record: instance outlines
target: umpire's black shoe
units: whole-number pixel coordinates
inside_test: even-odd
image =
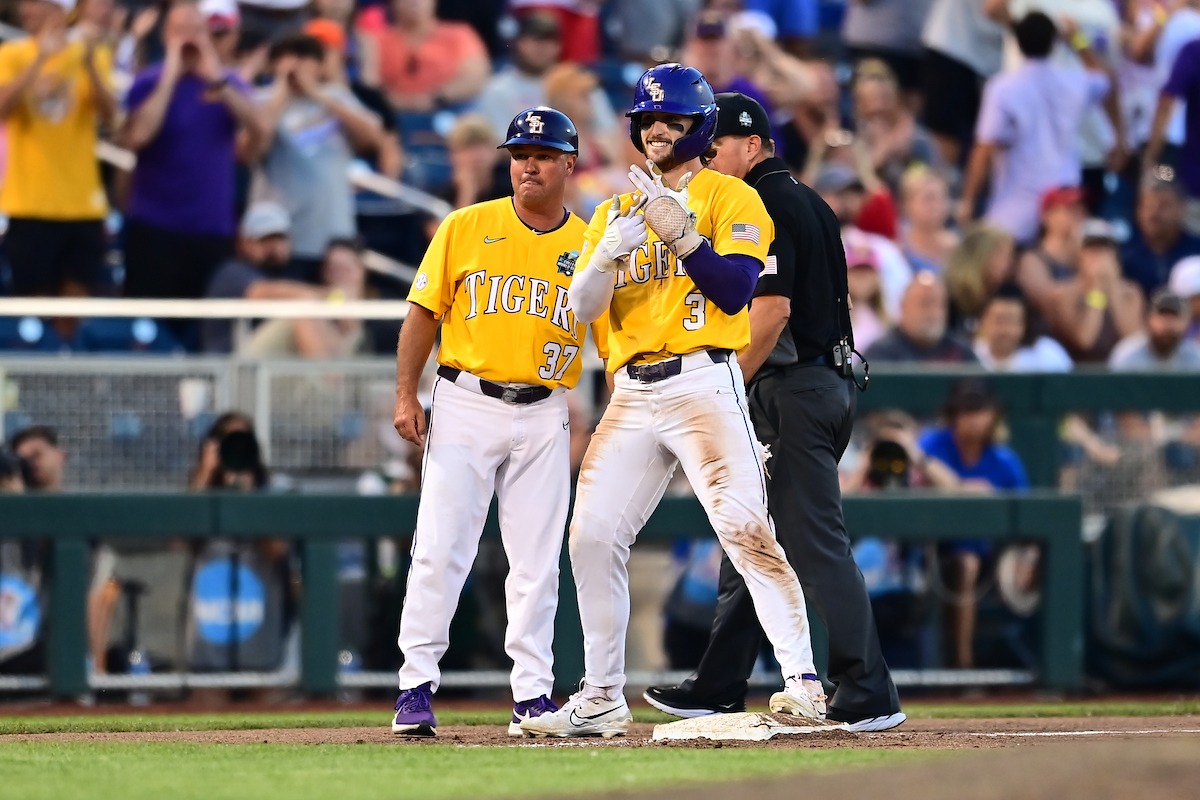
[[[745,702],[744,698],[725,704],[698,697],[692,692],[680,686],[658,687],[651,686],[643,694],[643,698],[652,706],[666,713],[683,718],[694,718],[713,714],[741,712],[745,712]]]

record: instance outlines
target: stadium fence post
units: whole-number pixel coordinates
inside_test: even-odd
[[[306,695],[333,695],[337,690],[339,639],[338,592],[337,575],[338,561],[337,542],[307,538],[302,541],[302,558],[303,586],[301,604],[301,682]]]
[[[48,631],[48,650],[47,669],[52,694],[61,698],[72,698],[84,695],[89,691],[86,660],[87,638],[86,628],[89,554],[87,543],[81,538],[59,535],[52,538],[51,557],[52,577],[50,589],[50,609]]]
[[[1040,538],[1044,543],[1042,622],[1042,685],[1049,689],[1076,690],[1083,686],[1083,643],[1085,588],[1084,546],[1082,539],[1082,501],[1080,496],[1013,497],[1016,507],[1014,534],[1019,537]]]

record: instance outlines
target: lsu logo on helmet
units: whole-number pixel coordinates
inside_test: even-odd
[[[673,145],[675,158],[682,163],[702,155],[712,143],[717,121],[717,107],[712,87],[698,70],[673,62],[652,67],[640,77],[635,87],[633,105],[625,115],[630,119],[630,139],[639,152],[644,152],[640,128],[640,119],[643,113],[657,112],[690,117],[694,120],[691,129]]]

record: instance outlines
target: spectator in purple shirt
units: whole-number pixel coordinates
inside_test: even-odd
[[[125,225],[126,269],[125,296],[201,298],[216,265],[231,254],[235,227],[235,144],[240,133],[247,137],[247,150],[264,135],[257,111],[248,96],[248,88],[234,72],[221,64],[199,9],[186,3],[171,9],[164,26],[165,60],[144,70],[136,77],[126,99],[129,112],[123,141],[138,154]]]
[[[1047,190],[1057,186],[1079,186],[1081,175],[1079,129],[1089,108],[1109,94],[1110,81],[1097,56],[1085,45],[1078,52],[1087,70],[1062,66],[1048,59],[1058,35],[1054,22],[1042,12],[1033,12],[1014,25],[1015,38],[1026,59],[1017,69],[992,77],[986,85],[976,129],[975,143],[970,157],[957,214],[961,226],[965,228],[974,215],[976,199],[990,175],[991,190],[985,217],[989,223],[1010,232],[1022,245],[1031,242],[1037,233],[1039,200]]]
[[[1178,102],[1185,103],[1185,135],[1177,160],[1177,172],[1190,199],[1185,223],[1191,233],[1200,234],[1200,40],[1196,40],[1182,47],[1160,96],[1152,131],[1145,153],[1147,167],[1155,166],[1162,152],[1167,127]]]

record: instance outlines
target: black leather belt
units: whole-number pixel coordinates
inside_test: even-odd
[[[675,357],[662,361],[644,365],[627,364],[625,368],[628,376],[632,379],[645,383],[657,382],[681,374],[682,368],[682,357]],[[728,361],[731,351],[726,349],[710,349],[706,351],[713,363],[724,363]]]
[[[788,366],[804,367],[813,366],[828,366],[832,368],[832,357],[828,354],[824,354],[810,359],[800,360],[796,363]]]
[[[483,394],[513,405],[525,405],[541,401],[551,396],[553,390],[544,386],[512,387],[477,378]],[[437,373],[440,377],[455,383],[463,371],[442,365],[438,367]]]

